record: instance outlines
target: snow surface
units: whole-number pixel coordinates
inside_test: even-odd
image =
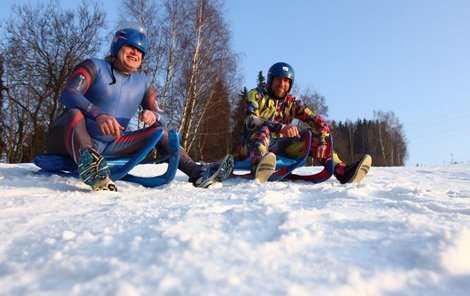
[[[93,192],[76,178],[41,174],[33,164],[0,164],[0,295],[300,295],[469,295],[470,285],[470,167],[466,165],[423,167],[372,168],[368,177],[360,184],[341,185],[333,179],[321,184],[291,181],[261,184],[245,179],[232,179],[207,189],[194,188],[180,171],[172,184],[152,189],[121,181],[116,182],[119,192]],[[144,174],[164,170],[164,166],[146,165],[137,167],[135,173]],[[303,172],[317,168],[302,168]]]

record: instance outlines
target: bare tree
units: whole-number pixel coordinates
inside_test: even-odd
[[[214,102],[220,102],[219,112],[223,110],[224,105],[233,101],[236,96],[236,87],[233,87],[237,81],[235,77],[236,69],[236,57],[231,51],[229,46],[231,37],[227,26],[222,17],[222,12],[216,2],[204,0],[198,0],[198,13],[195,22],[195,32],[199,32],[193,40],[191,66],[188,70],[185,106],[180,127],[183,140],[186,139],[186,147],[189,151],[192,145],[197,141],[202,121],[210,106]],[[223,101],[215,97],[213,93],[217,93],[217,86],[221,83],[227,88],[227,94]],[[218,113],[219,118],[230,122],[230,114]]]
[[[96,54],[101,46],[100,30],[105,26],[105,15],[97,4],[93,4],[84,0],[76,10],[61,11],[58,1],[51,1],[47,4],[40,2],[34,7],[31,3],[12,7],[16,17],[10,18],[6,24],[6,38],[2,50],[5,58],[6,96],[9,106],[7,110],[14,113],[9,116],[10,121],[8,125],[9,132],[8,141],[10,143],[7,161],[11,162],[30,161],[36,154],[44,151],[45,136],[62,108],[58,101],[62,89],[66,79],[75,65],[85,58]]]
[[[235,58],[230,49],[230,34],[221,12],[222,2],[214,0],[166,0],[158,3],[152,0],[122,0],[122,19],[135,20],[142,22],[147,29],[150,41],[149,53],[145,58],[145,66],[142,70],[152,76],[160,96],[160,104],[169,116],[169,127],[178,128],[182,141],[182,145],[189,150],[190,154],[199,158],[204,156],[200,147],[208,147],[198,141],[208,142],[201,139],[201,135],[206,135],[210,130],[203,125],[210,122],[208,112],[216,112],[217,108],[212,108],[215,101],[224,106],[219,94],[226,93],[218,91],[220,85],[224,85],[227,90],[224,100],[231,102],[235,87]],[[230,114],[225,117],[230,121]]]
[[[193,126],[194,113],[194,109],[196,105],[196,100],[200,90],[198,83],[198,79],[202,41],[203,35],[203,28],[205,25],[206,17],[205,13],[207,4],[207,0],[198,0],[196,16],[194,23],[194,29],[195,37],[192,46],[193,47],[192,52],[190,66],[187,77],[188,81],[186,92],[186,96],[182,115],[182,119],[178,130],[182,140],[182,146],[187,147],[188,145],[189,135]]]
[[[392,112],[374,111],[374,117],[379,122],[377,132],[380,150],[380,154],[384,161],[387,165],[398,166],[404,165],[404,161],[407,155],[406,145],[406,141],[404,137],[403,126],[399,121],[395,114]]]
[[[356,137],[355,137],[357,129],[357,124],[355,124],[351,121],[346,121],[345,126],[347,130],[347,132],[348,138],[347,136],[348,144],[348,148],[349,146],[348,153],[349,151],[348,156],[351,158],[349,159],[354,159],[355,153],[355,141]]]
[[[3,94],[4,90],[4,83],[3,79],[4,75],[4,65],[3,67],[4,62],[3,55],[0,54],[0,161],[4,161],[3,160],[5,156],[6,148],[5,138],[6,139],[5,131],[7,131],[6,124],[6,119],[4,109],[4,98]]]
[[[313,92],[309,89],[307,89],[299,95],[299,99],[314,112],[318,114],[324,118],[328,118],[328,107],[326,103],[326,98],[314,90]]]
[[[163,64],[164,68],[164,72],[160,79],[162,87],[161,90],[161,101],[162,107],[169,116],[169,126],[179,128],[183,112],[186,95],[186,86],[187,70],[192,53],[190,45],[193,31],[193,24],[196,6],[193,1],[171,0],[166,0],[164,7],[164,16],[162,24],[162,33],[164,51]]]
[[[164,67],[163,83],[161,99],[162,108],[168,111],[167,102],[175,99],[171,94],[176,92],[172,89],[174,79],[178,70],[182,68],[184,60],[185,47],[184,46],[185,41],[184,34],[185,28],[189,28],[189,20],[188,16],[191,10],[185,8],[183,0],[168,0],[165,4],[165,18],[162,24],[162,36],[164,37],[163,44],[165,58]]]

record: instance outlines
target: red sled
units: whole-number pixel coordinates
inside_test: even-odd
[[[276,170],[267,181],[294,180],[301,180],[316,183],[320,183],[329,179],[334,174],[334,164],[332,159],[327,160],[327,165],[319,172],[308,175],[303,175],[292,173],[296,169],[305,166],[308,157],[311,149],[312,135],[310,131],[305,134],[304,142],[305,144],[303,154],[301,157],[295,158],[290,158],[276,154]],[[232,174],[233,177],[238,177],[253,178],[253,174],[250,172],[251,168],[251,158],[247,158],[243,160],[236,160],[234,164],[234,171],[249,171],[242,173]],[[333,137],[330,135],[327,139],[327,148],[331,151],[330,155],[333,156]]]

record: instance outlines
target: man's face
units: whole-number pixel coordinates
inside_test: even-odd
[[[142,52],[135,48],[129,45],[124,44],[119,51],[117,55],[117,63],[116,68],[122,72],[127,73],[131,73],[137,71],[140,66],[142,62]]]
[[[285,77],[275,76],[272,81],[271,88],[272,95],[277,98],[280,99],[285,98],[288,93],[288,91],[290,87],[291,81],[290,79]]]

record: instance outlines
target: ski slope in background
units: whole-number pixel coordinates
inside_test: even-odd
[[[207,189],[194,188],[180,171],[171,185],[150,189],[131,183],[117,181],[118,192],[93,192],[78,179],[38,173],[38,168],[31,164],[0,164],[0,283],[2,295],[321,295],[466,295],[470,289],[470,167],[466,165],[423,167],[372,168],[367,178],[360,184],[341,185],[334,180],[314,185],[303,182],[279,182],[260,184],[244,179],[232,179]],[[135,170],[143,175],[163,166],[148,165],[139,167]]]

